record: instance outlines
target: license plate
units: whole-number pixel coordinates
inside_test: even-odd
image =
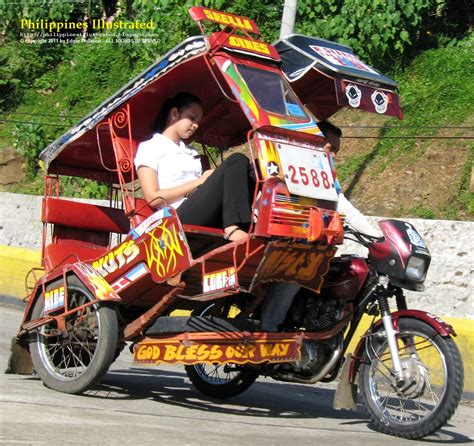
[[[277,146],[282,167],[284,171],[285,181],[290,193],[307,197],[324,200],[337,201],[338,198],[327,154],[323,151],[294,146],[280,143]]]

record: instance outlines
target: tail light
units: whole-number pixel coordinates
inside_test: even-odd
[[[340,215],[335,211],[323,209],[311,205],[301,204],[298,196],[290,195],[286,186],[282,181],[276,178],[270,178],[262,185],[262,192],[258,204],[258,220],[255,226],[255,234],[261,236],[277,236],[308,240],[310,242],[318,241],[330,244],[339,244],[343,242],[343,227]]]

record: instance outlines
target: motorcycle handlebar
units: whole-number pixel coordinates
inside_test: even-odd
[[[386,239],[383,237],[378,237],[370,235],[358,231],[346,225],[344,227],[344,238],[354,241],[368,248],[371,244],[379,242],[382,242]],[[352,235],[356,239],[346,236],[348,235]]]

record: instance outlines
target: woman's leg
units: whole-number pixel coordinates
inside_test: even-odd
[[[232,155],[224,161],[202,185],[179,207],[177,211],[182,223],[221,228],[228,228],[233,226],[246,227],[251,221],[251,204],[254,191],[249,186],[250,179],[249,174],[250,167],[249,160],[245,155],[236,153]]]

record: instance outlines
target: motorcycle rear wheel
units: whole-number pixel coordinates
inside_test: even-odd
[[[405,370],[405,384],[398,389],[392,373],[393,369],[387,341],[382,328],[367,338],[366,348],[360,371],[359,385],[362,397],[371,419],[377,430],[390,435],[410,439],[418,439],[434,433],[450,419],[458,405],[463,391],[463,364],[459,350],[451,337],[442,337],[434,328],[422,321],[412,318],[401,318],[399,322],[398,344],[402,366]]]
[[[250,387],[259,376],[259,372],[248,367],[235,364],[213,364],[201,363],[190,366],[185,366],[186,373],[192,384],[201,392],[206,395],[217,398],[227,398],[239,395]],[[210,304],[197,313],[202,316],[211,314],[215,304]],[[236,307],[231,307],[228,312],[231,315],[238,310]]]
[[[34,368],[46,387],[65,393],[79,394],[89,389],[100,380],[107,371],[114,358],[116,352],[118,335],[118,325],[116,311],[112,308],[102,305],[95,304],[79,310],[66,317],[66,334],[60,333],[54,321],[38,328],[30,342],[30,353]],[[95,299],[86,287],[75,277],[69,277],[67,281],[68,309],[71,310]],[[41,295],[33,308],[32,319],[40,318],[43,314],[44,300]],[[54,289],[64,283],[60,280],[48,285],[47,290]]]

